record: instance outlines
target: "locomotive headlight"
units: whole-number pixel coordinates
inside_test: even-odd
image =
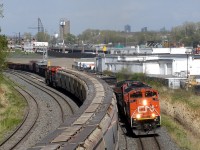
[[[145,107],[147,104],[147,100],[143,100],[143,102],[142,102]]]
[[[137,114],[136,117],[137,119],[141,118],[141,114]]]
[[[155,114],[153,112],[151,116],[154,118],[155,118]]]

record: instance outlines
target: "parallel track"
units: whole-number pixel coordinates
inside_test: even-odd
[[[26,138],[27,139],[29,134],[32,130],[36,128],[35,124],[36,124],[39,117],[39,112],[40,114],[39,107],[37,101],[32,94],[23,88],[20,88],[19,86],[15,88],[17,89],[16,90],[23,95],[26,100],[28,104],[27,113],[26,113],[22,122],[2,143],[0,143],[0,149],[5,150],[18,149],[25,139]],[[14,75],[24,81],[41,90],[51,96],[56,102],[59,106],[61,111],[61,118],[62,122],[64,122],[66,117],[65,114],[67,115],[65,110],[65,112],[64,113],[64,109],[69,110],[73,115],[74,111],[73,109],[65,98],[67,97],[60,93],[54,89],[52,89],[43,83],[37,81],[41,81],[36,79],[35,81],[26,75],[23,75],[23,72],[19,72],[7,71],[8,74],[10,74]],[[35,112],[35,117],[33,117],[33,115]],[[63,103],[65,103],[64,107],[63,104]],[[66,109],[66,105],[68,106]],[[27,123],[25,122],[29,122],[29,124]]]
[[[19,71],[15,72],[10,72],[10,73],[14,74],[21,79],[35,87],[46,93],[52,97],[57,103],[61,109],[62,121],[63,123],[65,119],[66,118],[65,113],[64,114],[66,108],[62,106],[61,101],[64,101],[68,106],[71,113],[74,114],[74,110],[73,109],[68,102],[67,100],[66,102],[64,95],[53,89],[47,86],[43,83],[40,83],[41,80],[31,80],[28,76],[27,78],[27,73],[22,71]]]

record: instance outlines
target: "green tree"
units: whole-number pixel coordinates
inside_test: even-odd
[[[6,62],[6,57],[8,54],[7,50],[8,50],[7,44],[8,44],[6,37],[4,35],[0,35],[0,74],[2,71],[6,66],[5,63],[6,65],[5,60]]]
[[[68,34],[64,36],[64,40],[66,44],[75,44],[77,41],[77,39],[75,35],[68,33]]]
[[[2,73],[2,71],[5,67],[6,66],[5,63],[6,57],[8,53],[9,52],[5,52],[8,50],[7,45],[8,43],[6,37],[4,35],[0,35],[0,73]],[[3,14],[3,4],[0,4],[0,16],[1,18],[4,17]],[[1,28],[0,31],[1,33]]]
[[[36,34],[36,38],[38,42],[48,42],[50,39],[50,35],[46,32],[39,32]]]
[[[3,4],[0,4],[0,17],[3,18],[4,17],[3,14]],[[1,26],[0,28],[0,33],[1,31]]]
[[[171,32],[171,36],[173,40],[174,41],[182,43],[184,43],[185,46],[192,46],[194,42],[195,43],[198,43],[200,40],[200,23],[187,22],[185,23],[184,24],[173,28]]]

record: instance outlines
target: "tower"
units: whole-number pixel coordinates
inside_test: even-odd
[[[44,32],[44,28],[40,18],[38,18],[38,33],[42,32],[43,34]]]
[[[60,37],[63,41],[65,34],[66,36],[69,32],[70,34],[70,21],[64,18],[60,19],[60,21],[59,25],[61,26],[59,26],[60,30]]]

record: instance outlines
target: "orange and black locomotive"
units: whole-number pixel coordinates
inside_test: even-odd
[[[161,122],[160,123],[161,118],[160,113],[160,109],[158,91],[154,89],[148,85],[142,82],[138,81],[129,80],[125,80],[117,83],[114,89],[114,91],[116,95],[119,111],[125,116],[128,123],[128,124],[134,132],[134,133],[139,134],[142,132],[146,134],[151,133],[151,131],[153,131],[152,133],[155,133],[155,130],[160,126]]]

